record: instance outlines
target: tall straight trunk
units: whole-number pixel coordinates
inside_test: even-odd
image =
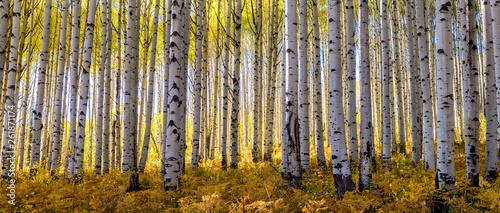
[[[346,0],[346,32],[347,54],[347,92],[347,113],[348,137],[350,160],[352,162],[358,162],[358,147],[357,124],[356,117],[357,113],[356,108],[356,82],[355,51],[355,43],[354,16],[353,11],[354,9],[353,0]]]
[[[229,71],[230,39],[232,6],[232,0],[227,1],[227,14],[225,32],[224,57],[223,61],[224,71],[222,90],[222,97],[223,101],[222,106],[222,125],[221,148],[222,146],[221,153],[221,164],[223,168],[227,168],[227,145],[228,131],[227,133],[228,127],[228,90],[230,89],[229,80],[230,76]]]
[[[26,78],[24,84],[25,84],[24,89],[24,94],[21,112],[23,119],[21,123],[21,127],[20,131],[21,131],[19,139],[20,140],[19,159],[19,170],[23,170],[24,166],[24,162],[25,142],[25,135],[28,124],[28,115],[27,111],[28,107],[28,102],[30,83],[31,66],[32,44],[34,17],[34,0],[31,0],[29,6],[30,4],[30,28],[28,42],[28,54],[26,66]],[[2,41],[0,36],[0,47],[2,47]],[[2,22],[0,20],[0,28]],[[0,58],[4,58],[1,56],[0,54]],[[0,74],[0,80],[2,77]],[[2,83],[0,81],[0,86]]]
[[[430,79],[428,41],[427,39],[428,27],[424,17],[430,15],[425,13],[426,9],[426,5],[424,1],[416,1],[417,37],[418,35],[418,48],[420,60],[422,97],[423,101],[423,124],[422,133],[423,137],[425,166],[426,170],[434,171],[435,167],[434,140],[433,130],[434,128],[432,116],[433,109],[432,103],[433,95],[431,91]]]
[[[287,171],[286,175],[291,186],[295,188],[300,188],[302,183],[300,163],[299,120],[298,114],[299,110],[298,103],[299,105],[298,94],[298,69],[297,46],[297,6],[295,0],[286,0],[285,12],[286,26],[285,30],[287,35],[285,40],[286,58],[286,132],[287,142],[282,146],[286,146],[287,164]]]
[[[413,163],[417,164],[421,157],[421,147],[422,143],[421,138],[421,119],[418,112],[419,108],[420,96],[420,86],[417,80],[420,76],[418,75],[416,63],[414,55],[414,46],[413,23],[412,25],[413,19],[413,7],[411,1],[407,1],[406,4],[407,27],[408,43],[408,62],[411,79],[410,85],[411,95],[411,121],[412,125],[411,129],[412,143],[412,153]]]
[[[498,119],[496,98],[497,92],[494,58],[492,23],[491,10],[490,11],[491,4],[489,0],[483,0],[484,10],[484,16],[483,21],[484,25],[483,32],[484,38],[483,43],[486,54],[484,59],[486,80],[486,111],[485,115],[487,127],[486,128],[486,142],[485,165],[484,171],[489,173],[490,177],[496,177],[497,171],[497,161],[498,155],[497,146],[498,134],[497,136]]]
[[[254,90],[253,117],[252,121],[253,127],[253,131],[254,135],[252,149],[252,160],[255,162],[262,160],[262,92],[263,88],[261,76],[262,76],[262,37],[262,0],[256,0],[256,10],[254,42],[254,53],[252,69],[253,68],[252,74],[254,75],[254,81],[253,86]]]
[[[465,111],[465,145],[467,174],[467,178],[470,182],[471,187],[479,187],[479,115],[480,109],[479,84],[478,53],[476,32],[478,27],[476,20],[476,9],[475,1],[469,0],[465,0],[461,6],[462,11],[465,15],[462,26],[465,27],[466,33],[462,40],[467,45],[462,47],[462,59],[464,79],[465,99],[464,103]]]
[[[146,112],[146,121],[145,132],[139,165],[139,172],[144,172],[146,165],[149,149],[150,137],[152,133],[151,131],[152,115],[154,99],[154,85],[155,73],[156,51],[158,28],[159,1],[156,1],[153,22],[153,27],[152,42],[150,59],[149,76],[148,96],[147,99],[148,100]]]
[[[274,149],[273,144],[273,134],[275,127],[274,122],[275,100],[277,99],[274,95],[276,92],[276,55],[277,50],[276,43],[277,37],[275,34],[278,30],[274,29],[277,27],[276,21],[277,19],[277,7],[278,1],[274,0],[272,2],[272,6],[270,5],[272,11],[269,26],[269,32],[268,37],[269,41],[267,54],[269,54],[268,57],[267,67],[269,75],[267,78],[268,84],[267,86],[269,89],[267,93],[267,97],[266,120],[267,118],[266,125],[265,143],[264,160],[267,161],[272,161],[272,154]],[[307,135],[308,139],[309,139],[309,134]]]
[[[393,0],[393,34],[395,36],[394,41],[394,49],[395,69],[396,77],[397,99],[398,106],[397,113],[397,117],[399,118],[398,123],[399,149],[401,153],[406,153],[406,129],[405,125],[404,102],[404,88],[403,71],[400,65],[400,38],[399,15],[400,15],[398,2],[397,0]]]
[[[369,185],[371,181],[371,149],[373,137],[372,112],[371,107],[371,92],[369,52],[369,31],[368,26],[369,14],[368,16],[369,6],[367,0],[359,0],[360,20],[359,36],[360,46],[360,67],[359,65],[360,73],[360,112],[361,116],[360,125],[360,157],[359,190],[362,191],[369,188]]]
[[[317,0],[312,0],[312,5],[313,33],[313,65],[314,105],[315,130],[316,152],[317,161],[319,166],[326,166],[326,162],[325,158],[323,136],[323,113],[322,109],[321,76],[320,43],[319,25],[318,16],[319,10]]]
[[[191,167],[192,170],[198,170],[200,138],[202,137],[200,130],[202,128],[201,119],[201,112],[203,106],[200,104],[201,98],[201,92],[202,82],[201,80],[203,71],[202,68],[202,58],[203,50],[202,46],[203,34],[203,21],[204,6],[205,2],[202,0],[198,0],[197,4],[196,21],[196,36],[195,71],[194,94],[193,103],[194,107],[193,122],[192,148]]]
[[[93,44],[94,23],[95,19],[96,5],[96,0],[89,0],[89,9],[87,19],[86,36],[84,46],[84,51],[82,63],[83,63],[82,68],[79,101],[78,105],[79,105],[77,136],[77,139],[75,147],[75,156],[76,160],[73,166],[73,173],[68,174],[77,181],[81,180],[83,173],[84,146],[85,132],[85,126],[87,106],[88,97],[89,81],[89,77]]]
[[[61,138],[62,134],[61,127],[61,119],[62,117],[61,112],[63,101],[62,103],[63,88],[64,84],[63,84],[65,68],[66,45],[67,23],[67,17],[69,5],[69,0],[64,0],[63,5],[62,11],[61,22],[59,52],[59,58],[57,83],[55,105],[55,113],[53,122],[52,151],[52,157],[51,174],[54,175],[56,170],[59,165],[60,152],[61,146]]]
[[[115,114],[116,112],[115,124],[115,128],[116,136],[115,134],[116,152],[116,158],[114,167],[119,167],[121,160],[121,128],[122,124],[121,113],[121,105],[122,101],[121,98],[122,92],[121,94],[122,86],[121,88],[122,81],[121,83],[122,65],[122,41],[121,37],[122,27],[122,18],[123,4],[124,4],[123,0],[120,0],[120,3],[118,15],[118,30],[117,34],[118,38],[118,45],[117,62],[118,64],[116,72],[116,89],[115,93],[116,105]]]
[[[235,5],[235,10],[233,19],[234,21],[234,29],[235,33],[234,38],[234,62],[232,80],[232,102],[231,125],[231,135],[230,139],[231,143],[231,149],[230,168],[237,168],[239,152],[238,148],[239,134],[239,126],[240,92],[240,66],[241,44],[241,24],[242,4],[241,0],[236,0]]]
[[[437,54],[436,58],[437,72],[437,119],[438,123],[437,128],[437,154],[436,181],[436,188],[443,188],[446,190],[453,190],[455,182],[454,142],[455,136],[454,127],[453,96],[453,71],[452,66],[453,58],[451,22],[452,14],[452,6],[449,0],[436,0],[436,20]]]
[[[392,126],[390,106],[392,97],[390,92],[390,88],[392,85],[390,79],[393,76],[389,74],[391,71],[389,65],[389,55],[391,54],[389,46],[389,36],[387,20],[387,0],[381,0],[381,42],[382,76],[383,77],[382,88],[383,93],[382,96],[382,101],[383,105],[382,112],[382,163],[384,167],[391,168],[391,156],[392,134]]]
[[[186,2],[183,0],[174,0],[171,9],[172,12],[170,42],[170,67],[168,98],[167,100],[168,104],[167,124],[166,143],[167,148],[166,153],[164,169],[164,187],[165,191],[178,190],[180,187],[181,159],[181,134],[185,134],[182,128],[183,117],[181,114],[185,113],[182,102],[186,101],[179,98],[183,97],[179,88],[186,84],[186,79],[184,79],[182,72],[186,72],[182,68],[182,63],[184,59],[184,55],[183,51],[185,51],[183,43],[185,34],[184,29],[186,23],[182,14],[188,9]]]
[[[5,109],[3,122],[4,131],[2,153],[2,166],[1,179],[3,180],[11,176],[11,175],[15,169],[15,153],[14,153],[16,144],[15,141],[15,128],[13,124],[15,124],[17,115],[17,98],[14,97],[16,89],[18,86],[17,79],[17,75],[20,74],[17,64],[20,30],[20,21],[22,1],[20,0],[13,0],[12,27],[12,32],[10,36],[10,48],[7,78],[7,91],[5,95],[6,98],[5,103]]]
[[[40,154],[41,136],[43,128],[42,121],[42,113],[44,104],[45,86],[45,77],[47,66],[47,62],[49,51],[50,29],[50,21],[52,5],[52,1],[50,0],[45,1],[43,20],[42,41],[41,49],[40,50],[38,82],[36,105],[34,112],[34,118],[32,146],[30,164],[30,175],[33,175],[36,170],[37,169],[33,167],[39,164],[40,158]]]
[[[68,179],[71,178],[71,174],[73,173],[73,165],[75,161],[75,154],[76,134],[77,126],[76,128],[77,107],[76,109],[77,101],[78,86],[79,72],[78,74],[79,66],[79,60],[80,56],[79,52],[80,48],[80,30],[81,8],[81,2],[78,0],[76,0],[72,2],[72,43],[71,76],[69,80],[71,85],[70,104],[70,119],[69,117],[70,124],[70,128],[68,144],[68,154],[67,159],[68,175]]]
[[[307,7],[308,9],[307,0],[301,0],[299,3],[299,30],[300,35],[299,42],[300,46],[299,52],[300,60],[299,58],[300,67],[299,65],[300,85],[300,105],[299,118],[300,134],[299,138],[300,142],[300,156],[301,168],[304,172],[309,173],[310,169],[309,162],[310,164],[310,156],[309,152],[310,148],[309,135],[309,92],[308,85],[309,87],[308,56],[308,29],[307,16],[308,14]]]
[[[106,57],[104,81],[104,94],[101,96],[104,96],[103,107],[103,127],[102,160],[102,173],[109,173],[110,161],[109,156],[110,132],[110,122],[111,110],[110,112],[111,104],[111,51],[112,43],[111,45],[112,37],[112,33],[111,28],[112,22],[111,18],[112,14],[111,6],[111,2],[112,1],[108,0],[106,7],[107,12],[106,13],[108,23],[105,30],[107,30],[107,39],[106,43],[107,47],[105,58]]]
[[[341,21],[340,17],[341,5],[340,0],[329,1],[329,22],[328,26],[329,42],[328,50],[329,54],[328,58],[329,72],[329,89],[330,131],[330,136],[333,171],[335,186],[338,194],[343,195],[347,191],[351,191],[355,189],[355,185],[352,179],[347,151],[345,129],[345,118],[342,101],[338,101],[343,99],[342,65],[341,62]]]
[[[164,19],[165,20],[164,25],[164,65],[165,63],[164,72],[164,79],[163,98],[164,102],[163,103],[163,130],[162,151],[161,164],[160,169],[163,174],[165,172],[166,152],[167,127],[168,126],[167,121],[168,109],[169,79],[170,67],[169,69],[170,63],[170,43],[171,21],[172,15],[171,17],[172,0],[164,0],[164,8],[167,7],[167,9],[163,11]]]
[[[99,94],[97,98],[97,118],[96,123],[95,154],[95,161],[94,172],[97,174],[101,174],[103,157],[103,149],[104,145],[103,140],[103,135],[106,134],[103,130],[103,126],[104,118],[103,120],[104,112],[104,92],[105,88],[104,81],[106,71],[106,56],[107,34],[107,26],[109,21],[106,16],[108,1],[104,0],[102,8],[101,25],[101,40],[100,49],[99,74],[99,78],[97,83],[97,87],[99,91]]]

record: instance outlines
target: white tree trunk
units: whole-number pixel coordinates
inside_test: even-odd
[[[464,102],[465,114],[465,141],[466,145],[465,149],[466,155],[467,177],[472,187],[479,187],[479,114],[480,108],[479,103],[480,99],[479,94],[479,80],[478,57],[477,38],[476,34],[477,30],[476,13],[476,6],[475,1],[469,0],[465,0],[463,5],[461,5],[462,12],[465,14],[465,18],[462,22],[467,34],[462,39],[467,45],[462,47],[462,57],[464,80],[465,98]]]
[[[227,168],[227,145],[228,131],[227,133],[228,127],[228,91],[230,87],[229,82],[230,75],[229,72],[229,66],[230,44],[231,21],[232,7],[232,1],[227,1],[227,17],[226,22],[225,33],[226,37],[225,38],[224,60],[223,64],[224,68],[224,77],[223,75],[224,80],[222,88],[222,96],[223,100],[222,107],[223,112],[222,113],[222,126],[221,147],[222,147],[221,152],[221,163],[223,168]]]
[[[300,46],[299,52],[300,60],[299,58],[300,67],[299,65],[300,81],[300,109],[299,113],[300,129],[300,155],[301,167],[304,172],[309,173],[310,169],[309,162],[310,164],[310,156],[309,152],[310,148],[309,135],[309,88],[308,55],[308,27],[307,18],[308,14],[307,7],[308,9],[307,0],[301,0],[299,4],[299,22],[300,26],[299,30],[300,36],[299,40]]]
[[[237,168],[238,164],[239,148],[238,150],[239,132],[239,126],[240,94],[240,83],[239,85],[240,77],[240,71],[241,39],[241,23],[242,5],[241,0],[236,0],[235,5],[235,10],[233,19],[234,21],[234,29],[235,33],[234,40],[234,62],[232,80],[232,102],[231,125],[231,135],[230,139],[231,143],[231,149],[230,168]]]
[[[353,11],[354,9],[353,0],[346,0],[346,32],[347,54],[347,91],[347,113],[348,137],[350,160],[352,162],[358,162],[358,147],[357,124],[356,117],[357,113],[356,108],[356,82],[355,51],[355,43],[354,16]]]
[[[37,101],[35,109],[33,113],[34,117],[32,146],[30,158],[30,175],[36,172],[36,168],[32,168],[38,164],[40,160],[40,156],[41,136],[43,128],[42,121],[42,113],[44,104],[45,90],[45,77],[47,66],[47,60],[49,52],[50,28],[50,19],[51,15],[52,1],[50,0],[45,2],[43,19],[42,42],[40,53],[40,61],[38,79],[37,97],[36,99]],[[3,59],[0,64],[3,66]]]
[[[382,101],[383,105],[382,112],[382,163],[384,167],[391,168],[391,156],[392,134],[392,126],[390,106],[392,97],[390,91],[390,87],[394,85],[392,85],[390,79],[392,77],[389,63],[389,55],[391,54],[389,46],[389,35],[387,19],[387,0],[382,0],[381,5],[381,48],[382,70],[382,78],[383,76],[382,89],[383,92],[382,97]]]
[[[369,6],[367,0],[359,0],[360,20],[359,36],[360,50],[360,64],[359,68],[360,72],[360,115],[360,161],[359,184],[360,191],[368,189],[371,181],[371,149],[373,137],[373,127],[372,120],[370,76],[369,39],[369,31],[368,27],[369,15],[368,16]]]
[[[202,82],[201,80],[203,71],[202,68],[202,53],[203,30],[204,4],[205,4],[203,0],[198,0],[197,6],[196,19],[196,36],[195,71],[194,94],[193,103],[194,107],[193,122],[192,148],[191,167],[192,170],[197,170],[198,167],[200,147],[200,140],[202,137],[200,130],[202,126],[200,122],[201,120],[201,113],[202,108],[201,101],[201,92]]]
[[[108,0],[106,6],[106,14],[108,23],[105,30],[107,30],[107,39],[106,43],[107,47],[106,54],[106,60],[104,80],[104,85],[103,118],[103,126],[102,161],[102,173],[109,173],[109,148],[111,132],[110,129],[110,120],[111,113],[110,109],[111,105],[111,49],[112,45],[111,43],[112,37],[112,33],[111,29],[112,21],[111,16],[112,11],[110,8],[112,1]]]
[[[166,4],[164,1],[164,8],[167,7],[167,10],[164,9],[164,20],[166,20],[164,23],[164,43],[163,41],[164,47],[164,65],[165,63],[164,72],[164,79],[163,98],[164,102],[163,103],[163,132],[161,164],[160,169],[162,173],[164,173],[166,158],[165,160],[166,154],[166,148],[167,128],[168,102],[169,86],[170,60],[169,56],[170,52],[170,43],[171,21],[171,12],[172,4],[171,0],[167,0]]]
[[[340,17],[341,5],[340,0],[336,0],[334,1],[329,1],[329,22],[328,26],[329,42],[329,54],[328,58],[329,72],[328,81],[329,79],[329,87],[330,135],[331,149],[333,169],[333,173],[335,184],[338,194],[342,195],[347,191],[351,191],[356,188],[352,179],[347,151],[345,129],[345,118],[342,101],[338,101],[343,99],[342,65],[341,62],[341,21]]]
[[[454,147],[455,131],[454,133],[453,90],[453,58],[451,22],[452,14],[452,6],[449,0],[436,0],[436,18],[437,54],[436,58],[437,72],[437,110],[436,114],[438,123],[437,128],[437,154],[436,181],[436,188],[443,188],[447,190],[452,190],[455,188]]]
[[[188,10],[185,0],[174,0],[171,9],[172,12],[170,42],[170,68],[168,97],[167,101],[168,105],[166,141],[166,149],[164,183],[165,191],[178,190],[180,186],[181,160],[181,134],[185,134],[182,128],[182,115],[185,111],[182,102],[186,101],[181,99],[181,93],[184,92],[179,90],[182,84],[186,85],[186,79],[183,78],[182,62],[184,61],[183,44],[185,35],[184,30],[185,21],[182,15],[184,10]]]
[[[285,43],[286,65],[286,91],[286,132],[287,142],[281,146],[286,146],[287,164],[287,174],[286,174],[291,186],[295,188],[300,188],[302,183],[300,163],[300,156],[299,119],[298,114],[299,110],[298,89],[298,75],[297,40],[297,6],[295,0],[286,0],[285,12],[285,18],[287,23],[285,29],[286,36]]]
[[[0,87],[2,87],[3,83],[4,75],[4,64],[5,54],[8,48],[6,47],[7,31],[9,15],[9,9],[10,1],[8,0],[1,0],[0,3],[0,29],[5,29],[0,34]],[[0,88],[0,97],[3,97],[3,89],[4,88]],[[32,7],[34,7],[32,3]],[[2,119],[1,117],[0,120]]]
[[[152,132],[151,131],[152,115],[154,99],[154,82],[155,77],[156,49],[157,44],[158,24],[159,5],[159,1],[156,1],[153,22],[153,32],[151,41],[152,41],[150,60],[149,75],[148,98],[147,96],[148,104],[147,102],[145,132],[139,165],[139,172],[144,172],[146,165],[149,149],[150,140]]]
[[[65,70],[66,52],[66,45],[67,23],[67,17],[69,5],[69,0],[64,0],[63,5],[61,19],[60,39],[59,50],[59,58],[57,83],[55,103],[54,110],[55,113],[53,122],[52,151],[52,157],[51,174],[54,175],[56,170],[59,165],[61,148],[61,135],[62,137],[61,120],[62,116],[61,114],[63,102],[62,102],[64,74]]]
[[[91,60],[93,45],[93,40],[94,26],[96,7],[96,0],[89,0],[89,7],[87,19],[86,36],[84,45],[84,49],[81,79],[79,101],[78,105],[79,105],[78,109],[79,111],[78,116],[77,139],[75,147],[75,156],[76,160],[73,166],[73,173],[70,173],[71,177],[79,181],[81,180],[83,173],[84,144],[85,134],[85,126],[87,106],[88,96],[90,67],[92,59]]]
[[[262,92],[263,88],[261,75],[262,76],[262,38],[262,0],[256,0],[256,6],[255,31],[254,38],[255,36],[254,47],[254,55],[252,69],[253,67],[254,83],[253,85],[254,89],[253,119],[252,120],[254,137],[252,147],[252,158],[253,162],[257,162],[262,160]]]
[[[4,132],[2,150],[2,166],[1,179],[4,180],[15,172],[15,159],[16,155],[14,151],[16,146],[15,133],[16,132],[15,125],[17,114],[17,98],[15,97],[15,92],[18,85],[17,81],[17,75],[19,71],[17,67],[18,63],[18,49],[20,29],[20,23],[22,0],[13,0],[12,27],[12,32],[10,38],[10,46],[9,61],[7,69],[8,73],[6,85],[7,85],[7,90],[5,96],[5,103],[3,125]],[[1,7],[6,5],[0,5]],[[14,162],[12,163],[13,158]]]
[[[318,15],[318,7],[317,0],[312,0],[312,5],[313,33],[313,66],[314,104],[315,132],[314,136],[316,143],[316,153],[317,161],[319,166],[326,166],[326,162],[325,158],[323,136],[323,119],[321,85],[321,79],[320,42],[319,26]]]
[[[492,177],[496,177],[497,171],[497,163],[498,153],[497,146],[498,134],[497,136],[498,119],[496,98],[497,92],[494,58],[493,33],[492,29],[491,4],[489,0],[483,0],[484,10],[484,16],[483,20],[484,25],[483,32],[484,38],[483,43],[486,54],[484,60],[485,65],[486,91],[487,89],[486,98],[486,111],[485,115],[487,127],[486,128],[486,142],[485,165],[485,171]]]

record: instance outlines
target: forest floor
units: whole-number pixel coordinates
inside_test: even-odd
[[[220,158],[201,163],[198,171],[187,170],[186,174],[181,176],[181,190],[174,192],[164,192],[163,187],[163,177],[159,172],[159,160],[152,154],[146,170],[139,178],[142,190],[135,192],[127,192],[129,173],[122,174],[116,169],[106,175],[97,175],[87,166],[83,181],[77,185],[68,183],[66,175],[59,171],[55,177],[51,177],[48,171],[42,172],[33,179],[29,179],[27,171],[17,173],[15,206],[7,204],[7,183],[1,183],[0,212],[175,212],[436,212],[438,206],[447,207],[450,212],[500,212],[500,178],[489,184],[481,175],[479,188],[469,188],[465,177],[465,158],[462,144],[456,142],[456,189],[453,196],[444,195],[440,190],[434,190],[434,173],[425,171],[422,163],[415,165],[411,162],[411,155],[397,154],[392,156],[392,171],[382,170],[379,162],[377,171],[373,173],[373,181],[376,185],[374,190],[361,192],[357,191],[347,193],[342,200],[337,198],[332,172],[331,161],[327,158],[328,165],[324,168],[317,167],[314,151],[311,156],[311,173],[303,175],[303,185],[300,190],[290,189],[277,172],[280,168],[280,152],[275,152],[273,164],[264,162],[253,164],[249,152],[244,152],[238,169],[223,170],[220,166]],[[353,178],[357,186],[358,176],[357,166],[352,164]],[[481,151],[481,171],[484,163],[484,142]],[[331,148],[325,148],[328,157]]]

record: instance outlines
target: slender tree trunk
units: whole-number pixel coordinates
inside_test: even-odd
[[[291,186],[295,188],[300,188],[302,180],[301,173],[300,163],[299,120],[298,114],[299,110],[298,103],[299,105],[298,94],[298,69],[297,46],[297,6],[295,0],[286,0],[285,13],[286,24],[285,33],[287,35],[285,40],[286,58],[287,62],[286,67],[286,132],[287,142],[282,145],[287,147],[286,153],[287,157],[287,172],[286,174]]]
[[[299,52],[300,60],[299,58],[300,67],[299,65],[300,79],[300,109],[299,113],[300,129],[300,155],[301,167],[304,172],[309,173],[310,169],[309,164],[310,159],[309,154],[310,145],[309,138],[309,90],[308,88],[309,84],[308,59],[307,54],[308,56],[308,31],[307,16],[308,14],[307,7],[308,9],[307,0],[301,0],[299,4],[299,22],[300,26],[299,30],[300,36],[299,40],[300,46]]]
[[[146,120],[145,133],[139,166],[139,172],[144,172],[146,165],[149,149],[150,137],[152,133],[151,131],[152,115],[153,106],[154,100],[154,93],[153,88],[154,90],[155,68],[156,51],[158,28],[159,1],[156,1],[153,22],[153,29],[152,40],[150,64],[149,70],[150,70],[149,74],[148,99],[146,116]]]
[[[112,43],[111,45],[112,37],[112,33],[111,29],[112,21],[111,19],[112,15],[111,5],[112,1],[108,0],[106,7],[107,12],[106,13],[108,23],[105,30],[107,30],[107,39],[106,43],[107,47],[106,54],[106,60],[104,80],[104,90],[103,97],[104,95],[103,110],[103,129],[102,164],[102,173],[109,173],[110,162],[109,152],[110,136],[111,130],[110,132],[111,100],[111,51]]]
[[[316,153],[317,161],[319,166],[326,166],[326,162],[325,158],[323,136],[323,114],[322,110],[321,77],[320,43],[319,25],[318,16],[318,7],[317,0],[312,0],[312,5],[313,33],[313,65],[314,105],[315,129]]]
[[[354,9],[353,0],[346,0],[346,19],[347,21],[346,26],[347,58],[347,87],[348,92],[347,101],[347,119],[349,142],[349,147],[350,161],[358,163],[358,145],[357,126],[356,117],[357,113],[356,108],[356,82],[355,51],[355,43],[354,16],[353,11]]]
[[[221,164],[223,168],[227,168],[227,145],[228,131],[227,133],[228,127],[228,110],[229,112],[228,103],[228,90],[230,89],[229,80],[230,77],[229,70],[230,40],[231,24],[232,4],[232,1],[227,1],[227,14],[225,32],[224,57],[223,62],[224,70],[224,74],[223,78],[224,80],[222,88],[222,96],[223,100],[222,109],[223,110],[222,115],[222,127],[221,148],[222,146],[221,153]]]
[[[331,152],[332,154],[333,174],[336,188],[339,195],[343,195],[347,191],[351,191],[355,189],[355,185],[352,179],[347,152],[345,129],[345,119],[342,101],[338,101],[343,99],[343,90],[341,56],[341,21],[340,17],[341,5],[340,0],[329,1],[329,22],[328,26],[329,42],[329,55],[328,59],[329,71],[329,89],[330,131]]]
[[[487,127],[486,128],[486,142],[485,165],[485,172],[488,172],[490,177],[496,177],[497,173],[497,161],[498,155],[497,146],[498,134],[497,136],[498,119],[496,98],[497,92],[494,58],[495,57],[494,53],[493,38],[491,10],[490,11],[491,4],[489,0],[483,0],[484,10],[484,26],[483,30],[484,40],[483,44],[486,52],[484,60],[485,65],[486,89],[487,90],[486,97],[486,111],[485,115]]]
[[[51,174],[54,175],[56,170],[59,165],[61,146],[61,138],[62,134],[61,129],[61,112],[63,101],[62,103],[64,73],[65,71],[66,38],[67,16],[69,5],[69,0],[64,0],[63,4],[62,13],[60,35],[58,72],[55,105],[55,113],[53,122],[52,151],[52,157]]]
[[[40,62],[38,78],[37,101],[35,109],[33,113],[34,117],[32,148],[30,158],[30,176],[35,174],[38,169],[35,168],[38,164],[40,160],[40,156],[41,136],[43,128],[42,121],[42,113],[44,104],[45,86],[45,77],[47,65],[47,59],[49,52],[50,28],[50,20],[52,4],[52,0],[45,1],[43,20],[42,45],[40,51]],[[1,67],[4,64],[0,61]],[[1,54],[0,52],[0,58],[3,58]],[[1,25],[1,19],[0,22]]]
[[[383,97],[382,120],[382,163],[384,167],[391,168],[391,159],[392,131],[392,126],[390,106],[390,102],[391,97],[390,88],[392,85],[390,79],[393,76],[389,73],[391,72],[389,65],[389,55],[391,54],[389,46],[389,36],[387,20],[387,0],[382,0],[381,5],[381,40],[382,46],[381,50],[382,66],[382,75],[383,79],[382,88],[383,92],[382,97]]]
[[[10,1],[8,0],[3,0],[1,1],[0,2],[0,29],[5,29],[0,34],[0,87],[5,84],[4,83],[3,81],[6,76],[4,76],[4,66],[5,54],[7,50],[6,44],[8,35],[7,36],[8,27],[9,11]],[[4,97],[3,90],[3,89],[0,89],[0,97]],[[30,14],[34,15],[34,12]]]
[[[183,0],[174,0],[172,6],[172,22],[170,46],[170,68],[168,97],[167,101],[168,105],[167,123],[166,146],[167,147],[165,161],[164,189],[167,191],[178,190],[180,187],[181,159],[181,149],[182,143],[181,138],[184,133],[182,122],[184,122],[181,114],[185,113],[182,102],[186,101],[179,98],[182,97],[180,89],[181,85],[185,85],[187,81],[183,77],[182,63],[184,59],[184,55],[183,51],[185,51],[183,43],[185,34],[183,31],[186,23],[182,15],[184,11],[189,9],[185,1]]]
[[[240,71],[241,39],[241,24],[242,4],[241,0],[236,0],[235,5],[235,10],[233,19],[234,21],[234,29],[235,33],[234,40],[234,61],[232,81],[232,102],[231,125],[231,135],[230,139],[231,143],[231,149],[230,168],[237,168],[239,152],[238,148],[239,134],[239,127],[240,93]]]
[[[373,127],[372,120],[370,79],[369,38],[368,26],[369,14],[368,16],[369,6],[367,0],[359,0],[360,20],[359,40],[360,42],[360,67],[359,65],[360,73],[360,89],[361,93],[360,97],[360,112],[361,116],[360,125],[360,157],[359,190],[362,191],[366,189],[369,189],[371,180],[371,149],[373,137]]]
[[[192,146],[191,169],[194,170],[198,170],[199,154],[200,150],[199,149],[200,144],[199,144],[201,136],[200,129],[202,128],[201,119],[201,114],[202,106],[200,102],[201,100],[201,76],[203,72],[202,67],[202,52],[203,28],[204,6],[205,2],[202,0],[198,0],[197,4],[196,21],[196,51],[195,55],[196,59],[195,63],[195,71],[194,94],[193,103],[194,107],[193,124]]]
[[[15,125],[17,114],[17,98],[14,97],[17,86],[18,88],[17,75],[21,74],[17,66],[18,49],[20,30],[20,21],[22,1],[20,0],[13,0],[12,27],[12,32],[10,35],[10,46],[9,61],[7,69],[7,91],[5,95],[6,98],[5,103],[3,125],[4,130],[2,150],[2,166],[1,179],[4,180],[12,174],[15,169],[15,130]],[[0,5],[1,7],[6,5]]]
[[[443,188],[447,190],[453,190],[455,182],[454,144],[455,134],[454,129],[449,127],[454,127],[453,97],[453,76],[452,63],[453,59],[451,22],[452,8],[450,1],[446,0],[436,0],[436,20],[437,52],[436,60],[437,70],[437,119],[438,123],[437,128],[437,153],[436,188]]]
[[[161,169],[162,174],[165,172],[166,152],[167,147],[166,146],[168,119],[167,121],[168,109],[169,79],[170,67],[169,69],[170,63],[170,44],[171,20],[172,16],[171,15],[172,1],[168,0],[165,4],[165,0],[164,1],[164,7],[167,7],[167,9],[163,11],[164,15],[164,20],[166,20],[164,23],[164,65],[165,63],[164,72],[164,82],[163,97],[164,101],[163,108],[163,133],[162,148]]]

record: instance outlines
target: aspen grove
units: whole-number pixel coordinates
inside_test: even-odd
[[[0,212],[248,212],[500,212],[500,178],[497,171],[500,150],[500,1],[490,0],[145,0],[0,0],[0,92],[1,186]]]

